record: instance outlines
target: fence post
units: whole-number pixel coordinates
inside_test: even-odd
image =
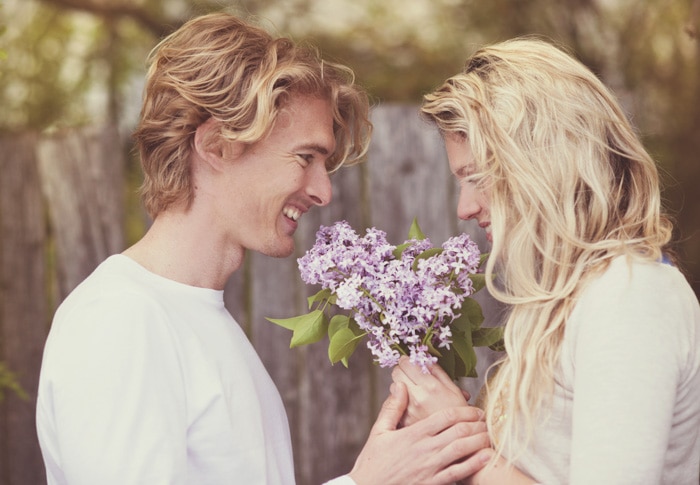
[[[58,300],[63,299],[108,256],[124,249],[124,157],[116,127],[107,126],[102,128],[87,127],[42,138],[37,147],[37,151],[42,189],[47,202],[48,218],[55,239]]]
[[[48,326],[48,305],[45,250],[46,242],[45,218],[34,147],[38,138],[33,133],[16,137],[0,137],[0,357],[15,374],[29,398],[24,400],[10,391],[0,403],[0,483],[8,485],[37,485],[45,483],[43,464],[36,439],[34,414],[41,354]]]
[[[0,303],[0,358],[17,376],[29,399],[25,401],[10,393],[0,405],[0,485],[40,485],[45,483],[45,475],[35,430],[36,393],[43,347],[55,306],[107,256],[124,248],[124,199],[123,153],[116,128],[110,126],[98,129],[89,127],[46,136],[31,134],[0,138]]]

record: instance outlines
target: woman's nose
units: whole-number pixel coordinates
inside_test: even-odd
[[[472,187],[462,187],[460,191],[460,195],[458,200],[457,211],[458,218],[465,221],[473,218],[478,215],[482,208],[476,197],[475,189]]]

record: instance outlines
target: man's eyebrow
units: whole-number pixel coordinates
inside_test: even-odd
[[[322,145],[312,143],[308,144],[304,144],[299,146],[295,148],[295,151],[308,150],[314,151],[322,155],[326,156],[330,154],[328,148]]]

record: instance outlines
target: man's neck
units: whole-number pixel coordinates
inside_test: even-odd
[[[220,290],[224,288],[227,281],[243,262],[244,249],[240,247],[233,247],[220,235],[212,231],[211,226],[203,218],[198,218],[190,211],[177,211],[171,210],[158,215],[148,231],[141,240],[122,253],[133,259],[150,271],[166,278],[189,285]]]

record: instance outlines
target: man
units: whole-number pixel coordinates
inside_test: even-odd
[[[110,257],[69,296],[57,311],[44,353],[37,411],[38,433],[50,484],[292,484],[294,475],[289,428],[280,395],[242,330],[224,307],[223,285],[241,264],[246,249],[281,258],[292,254],[298,219],[312,207],[326,205],[332,197],[328,172],[360,159],[366,151],[370,129],[366,96],[354,85],[350,69],[322,62],[314,51],[272,36],[227,14],[214,14],[194,19],[161,42],[151,56],[140,122],[135,134],[144,172],[143,201],[154,222],[144,237],[121,254]],[[406,388],[397,385],[389,397],[352,472],[337,483],[396,483],[425,478],[424,483],[447,483],[473,472],[480,464],[473,452],[488,445],[484,426],[475,409],[453,409],[415,427],[396,429],[407,402]]]

